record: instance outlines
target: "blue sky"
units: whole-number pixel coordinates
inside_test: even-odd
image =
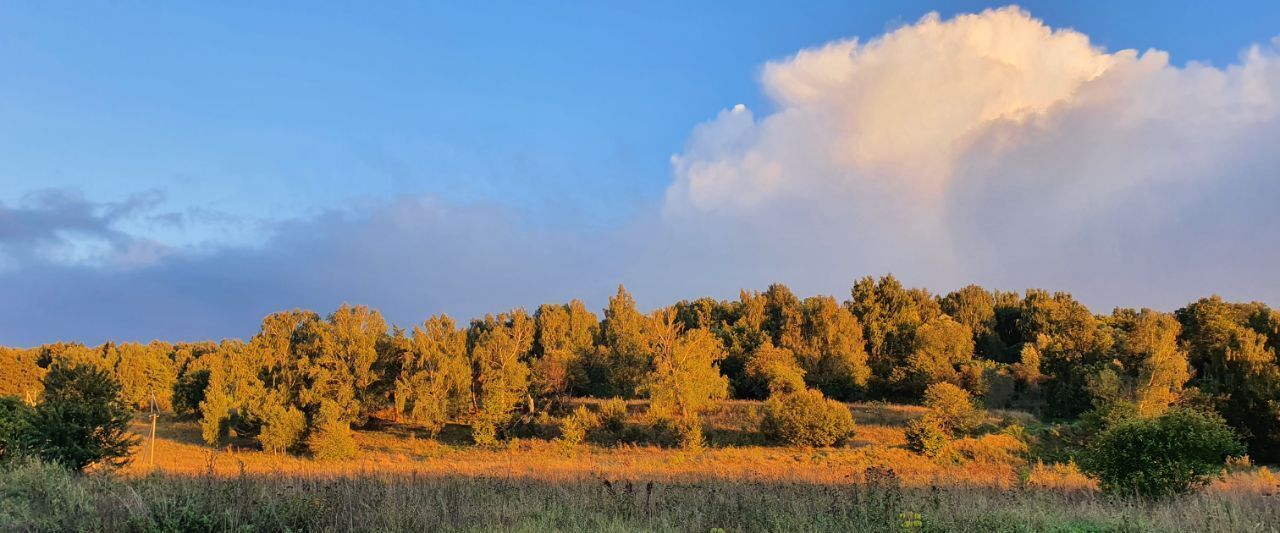
[[[1001,5],[977,2],[838,2],[792,3],[649,2],[628,4],[510,2],[468,8],[464,3],[385,2],[373,5],[280,3],[202,4],[6,2],[0,12],[0,61],[6,80],[0,87],[0,145],[5,201],[44,187],[72,187],[92,198],[117,199],[144,190],[161,189],[174,207],[197,207],[260,217],[297,216],[364,198],[430,192],[461,201],[496,200],[552,217],[577,212],[597,223],[623,217],[638,202],[657,200],[670,178],[668,156],[680,151],[691,126],[738,102],[755,109],[767,106],[754,79],[761,63],[845,36],[871,37],[935,10],[944,16]],[[1280,5],[1263,1],[1228,9],[1202,2],[1052,2],[1021,4],[1052,27],[1073,27],[1108,49],[1155,48],[1169,51],[1174,62],[1231,63],[1245,47],[1280,33]]]
[[[344,220],[377,219],[387,206],[410,199],[437,201],[441,210],[500,213],[525,230],[573,236],[546,240],[568,248],[617,243],[664,212],[664,200],[674,180],[671,157],[690,150],[694,127],[741,103],[759,118],[781,107],[761,86],[762,65],[785,60],[798,51],[857,36],[863,43],[937,11],[943,19],[1003,5],[983,2],[103,3],[0,2],[0,205],[16,210],[44,201],[32,199],[32,192],[53,189],[76,202],[104,228],[58,230],[44,240],[15,238],[0,266],[0,286],[33,288],[20,293],[28,305],[47,305],[52,318],[67,307],[164,307],[164,302],[204,298],[225,282],[255,296],[253,305],[226,303],[184,323],[89,317],[75,327],[10,322],[0,326],[0,342],[33,343],[69,336],[91,341],[120,336],[129,338],[248,335],[261,312],[298,305],[326,305],[367,296],[370,304],[398,310],[399,323],[421,320],[427,312],[458,309],[464,316],[477,311],[472,300],[397,301],[391,288],[372,288],[339,279],[273,295],[208,273],[244,268],[243,278],[254,278],[255,252],[296,226],[336,218]],[[1280,6],[1274,2],[1026,2],[1019,5],[1049,28],[1073,29],[1109,52],[1128,48],[1167,51],[1173,69],[1196,60],[1220,69],[1242,62],[1241,53],[1280,34]],[[608,266],[598,280],[579,285],[555,276],[546,290],[478,298],[484,305],[535,305],[540,299],[601,298],[600,289],[632,277],[652,291],[651,306],[688,288],[628,274],[634,265]],[[733,297],[731,288],[770,279],[768,271],[703,276],[725,284],[706,289],[718,297]],[[780,266],[778,278],[824,293],[844,291],[837,282],[809,281],[814,273]],[[91,259],[99,248],[129,248],[128,268]],[[978,281],[1015,284],[1040,280],[975,271]],[[126,277],[150,297],[115,296],[105,286],[124,286]],[[866,268],[900,271],[893,262],[867,262]],[[880,272],[822,273],[821,280]],[[56,287],[83,287],[79,296],[55,291]],[[1060,287],[1109,294],[1105,287]],[[1237,287],[1242,296],[1263,281]]]

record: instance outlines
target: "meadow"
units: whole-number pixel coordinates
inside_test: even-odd
[[[79,476],[36,463],[6,470],[0,512],[7,530],[293,531],[358,530],[569,531],[1280,531],[1280,486],[1267,468],[1235,464],[1223,478],[1197,494],[1155,501],[1123,499],[1100,494],[1094,483],[1069,464],[1043,465],[1031,460],[1024,433],[1041,423],[1017,411],[990,411],[985,434],[955,439],[943,455],[929,459],[904,448],[905,422],[921,414],[921,407],[878,403],[849,404],[858,423],[856,436],[844,446],[829,448],[782,447],[754,441],[760,403],[728,400],[708,414],[707,446],[699,450],[585,442],[576,446],[540,436],[512,439],[495,448],[472,445],[466,426],[451,425],[433,439],[414,426],[390,423],[354,433],[362,452],[352,459],[321,461],[304,456],[270,453],[234,443],[217,451],[202,444],[197,423],[165,415],[159,420],[153,466],[148,444],[139,445],[130,464],[120,471]],[[148,420],[139,418],[131,430],[146,436]],[[635,414],[644,407],[633,401]]]

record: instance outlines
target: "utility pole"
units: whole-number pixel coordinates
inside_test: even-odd
[[[149,464],[153,470],[155,466],[156,429],[158,414],[158,408],[154,393],[152,393],[150,400],[150,417],[151,421],[149,453]]]

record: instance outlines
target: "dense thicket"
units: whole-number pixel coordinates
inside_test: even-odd
[[[1066,421],[1081,417],[1105,423],[1158,416],[1173,404],[1217,413],[1245,438],[1254,460],[1280,461],[1280,314],[1260,303],[1228,303],[1215,296],[1196,301],[1171,314],[1150,310],[1119,309],[1098,316],[1068,294],[1031,289],[1019,294],[969,286],[942,296],[886,278],[857,280],[845,302],[827,296],[799,297],[780,284],[761,292],[743,291],[737,300],[698,299],[644,314],[621,286],[599,317],[578,301],[538,307],[532,315],[518,309],[461,324],[446,316],[435,316],[408,329],[391,326],[374,309],[345,305],[326,317],[304,309],[271,314],[252,338],[211,343],[109,343],[95,347],[61,342],[27,349],[0,348],[0,395],[33,401],[50,362],[61,360],[97,366],[121,382],[124,402],[137,409],[156,404],[200,420],[209,443],[248,438],[273,451],[307,450],[340,456],[350,447],[350,430],[375,418],[409,420],[436,432],[448,421],[469,423],[478,442],[494,442],[569,396],[652,398],[655,416],[682,428],[696,427],[699,413],[716,398],[803,398],[920,400],[933,385],[946,383],[989,407],[1011,407]]]

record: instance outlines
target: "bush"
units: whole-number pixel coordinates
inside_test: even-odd
[[[31,419],[34,413],[32,408],[13,397],[2,397],[0,401],[0,464],[13,459],[24,448],[25,442],[29,435]]]
[[[585,440],[588,432],[600,424],[598,417],[584,406],[578,406],[570,415],[563,417],[560,421],[560,435],[557,440],[567,446],[573,447],[578,445]]]
[[[944,382],[931,385],[927,388],[924,394],[924,405],[931,410],[932,414],[946,431],[954,434],[971,432],[981,424],[985,418],[985,412],[977,406],[970,394],[963,389],[953,384]]]
[[[908,423],[905,433],[908,449],[929,457],[936,457],[946,446],[950,436],[937,416],[930,414],[913,420]]]
[[[771,439],[793,445],[826,447],[845,441],[853,435],[855,425],[850,411],[844,404],[825,398],[820,391],[812,390],[805,390],[799,392],[772,397],[766,402],[764,417],[761,423],[761,431]]]
[[[65,364],[58,362],[51,367],[44,381],[45,389],[42,403],[34,409],[28,441],[32,451],[42,458],[79,472],[90,465],[120,466],[128,460],[132,448],[138,443],[138,439],[126,431],[132,415],[121,397],[121,386],[105,371],[88,364]]]
[[[279,405],[272,405],[266,409],[260,432],[257,438],[265,451],[276,453],[286,452],[296,447],[300,442],[306,429],[306,419],[304,413],[291,406],[287,408]]]
[[[601,403],[599,416],[601,429],[615,435],[622,433],[625,427],[628,414],[626,401],[616,397]]]
[[[308,449],[316,459],[325,460],[334,460],[350,458],[357,454],[358,448],[351,433],[350,423],[341,416],[341,410],[337,404],[327,401],[322,403],[319,411],[315,416],[315,426],[307,442]]]
[[[1222,472],[1227,458],[1246,452],[1234,431],[1217,415],[1186,409],[1173,409],[1156,418],[1132,419],[1114,426],[1100,434],[1084,455],[1081,467],[1096,478],[1105,492],[1153,497],[1185,493],[1200,487]]]
[[[705,440],[701,421],[696,417],[676,421],[675,425],[677,442],[680,447],[687,450],[701,450],[705,445]]]

